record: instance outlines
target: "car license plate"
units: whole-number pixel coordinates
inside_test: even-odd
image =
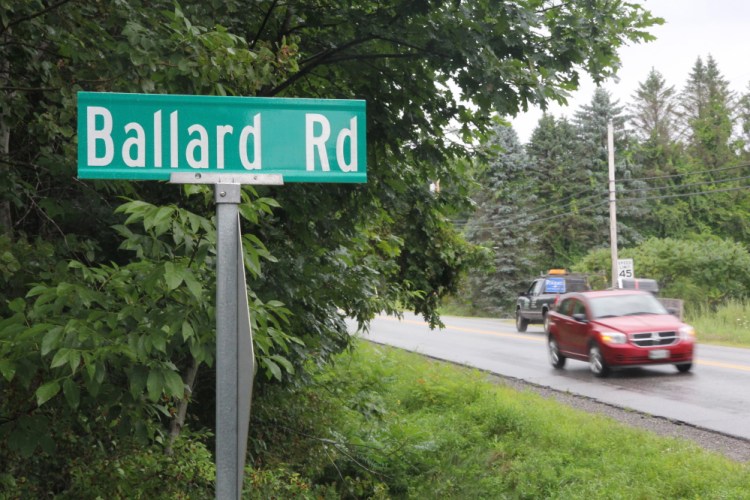
[[[649,359],[654,360],[658,360],[665,359],[669,358],[669,351],[665,349],[655,349],[657,350],[653,350],[649,351],[648,355]]]

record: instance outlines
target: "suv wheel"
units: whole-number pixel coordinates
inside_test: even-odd
[[[516,313],[516,325],[517,331],[522,333],[526,331],[529,323],[528,319],[522,317],[520,312],[517,308]]]
[[[549,321],[548,311],[544,310],[546,311],[543,311],[543,325],[544,331],[545,333],[549,334],[550,320]]]
[[[610,370],[605,361],[598,344],[592,343],[589,349],[589,363],[591,372],[598,377],[606,377],[609,373]]]
[[[557,342],[553,336],[549,334],[548,339],[548,352],[550,361],[553,367],[557,369],[562,369],[565,365],[566,361],[566,357],[561,354]]]

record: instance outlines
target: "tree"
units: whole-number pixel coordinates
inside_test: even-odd
[[[734,158],[729,140],[732,134],[732,122],[730,110],[732,106],[733,94],[729,89],[728,83],[719,70],[715,60],[709,54],[705,64],[699,56],[693,67],[681,96],[681,102],[684,122],[687,127],[690,153],[704,169],[717,168],[725,165]]]
[[[666,82],[660,72],[652,68],[645,81],[640,83],[633,97],[630,119],[636,138],[640,141],[644,156],[648,161],[649,165],[644,165],[645,172],[649,175],[658,175],[663,172],[661,168],[666,167],[672,163],[672,156],[675,149],[675,143],[678,135],[677,122],[678,117],[677,110],[676,94],[673,86],[667,86]],[[664,173],[670,173],[665,169]]]
[[[395,312],[403,304],[437,325],[439,298],[456,288],[472,254],[446,217],[467,204],[467,174],[451,160],[467,153],[443,139],[447,126],[457,119],[465,138],[490,126],[492,112],[511,114],[532,104],[564,100],[583,70],[599,81],[613,74],[619,63],[616,51],[621,44],[651,39],[645,30],[659,21],[637,5],[608,0],[585,2],[408,1],[346,3],[340,0],[287,2],[195,1],[3,2],[0,48],[4,64],[0,94],[0,222],[3,226],[2,292],[0,338],[0,434],[18,436],[0,449],[18,471],[32,464],[24,459],[40,445],[52,456],[49,440],[37,440],[40,428],[60,422],[50,436],[70,436],[65,427],[97,421],[99,433],[66,442],[68,456],[114,436],[97,410],[116,409],[129,417],[118,422],[124,436],[164,434],[177,415],[169,412],[187,399],[176,386],[189,379],[193,365],[210,363],[213,310],[202,299],[211,289],[212,201],[205,191],[182,190],[156,183],[82,182],[75,180],[76,92],[80,90],[161,93],[359,98],[368,100],[368,182],[367,186],[313,185],[247,189],[243,215],[250,226],[248,263],[257,350],[265,361],[263,379],[302,383],[305,362],[323,362],[349,344],[346,315],[365,322],[380,310]],[[126,331],[102,345],[79,344],[118,326],[116,310],[130,310],[137,294],[150,293],[129,318],[145,347],[125,343]],[[212,424],[211,370],[202,370],[190,410],[196,426]],[[204,234],[200,260],[188,253],[184,235],[195,219]],[[185,310],[200,312],[200,322],[181,322],[161,310],[177,298]],[[91,321],[92,314],[105,323],[83,341],[74,326]],[[102,296],[78,299],[64,294],[95,283]],[[437,179],[447,188],[438,197],[429,193],[429,183]],[[475,108],[464,105],[448,83],[453,81]],[[201,273],[201,294],[186,276]],[[191,343],[198,324],[201,350]],[[96,355],[89,364],[82,352],[90,348]],[[54,466],[65,472],[65,453]],[[58,477],[42,469],[38,477]]]
[[[487,161],[478,178],[480,187],[473,198],[476,205],[476,211],[466,226],[465,233],[469,241],[487,248],[491,262],[491,272],[485,272],[482,268],[471,271],[468,281],[472,304],[480,310],[496,314],[507,313],[512,310],[518,292],[534,269],[538,237],[529,224],[528,209],[534,206],[534,196],[529,196],[532,186],[529,174],[531,164],[513,129],[504,125],[497,125],[486,147]]]
[[[572,264],[580,252],[585,252],[585,243],[581,237],[587,214],[586,210],[598,201],[598,193],[590,188],[587,174],[576,166],[577,158],[577,132],[574,126],[565,118],[558,119],[551,115],[544,115],[539,121],[527,146],[527,150],[532,166],[530,170],[531,183],[534,203],[527,203],[526,208],[529,221],[529,230],[538,235],[540,256],[539,268],[566,267]]]

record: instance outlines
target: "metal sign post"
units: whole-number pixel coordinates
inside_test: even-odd
[[[248,386],[240,383],[241,374],[248,371],[252,374],[252,352],[240,352],[240,338],[252,333],[240,331],[240,315],[248,316],[248,310],[240,311],[240,281],[244,284],[244,274],[241,280],[239,273],[242,261],[238,208],[240,201],[240,184],[216,184],[215,189],[215,201],[217,205],[216,334],[216,468],[217,472],[216,499],[239,499],[241,495],[245,453],[249,422],[247,418],[241,418],[245,413],[249,417],[250,399]]]
[[[241,498],[250,417],[252,388],[255,367],[245,274],[239,213],[239,204],[241,200],[241,184],[254,184],[275,185],[284,184],[281,175],[218,175],[172,174],[171,183],[202,183],[215,182],[215,199],[217,214],[216,323],[216,499],[220,500]]]

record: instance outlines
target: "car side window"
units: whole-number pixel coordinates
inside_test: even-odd
[[[575,300],[573,306],[572,315],[578,314],[582,314],[586,315],[586,310],[584,305],[582,301]]]
[[[561,303],[557,309],[559,313],[564,315],[566,316],[570,316],[571,314],[572,299],[564,299]]]
[[[545,280],[539,280],[535,281],[532,287],[533,289],[533,293],[534,295],[538,295],[542,293],[543,288]]]

